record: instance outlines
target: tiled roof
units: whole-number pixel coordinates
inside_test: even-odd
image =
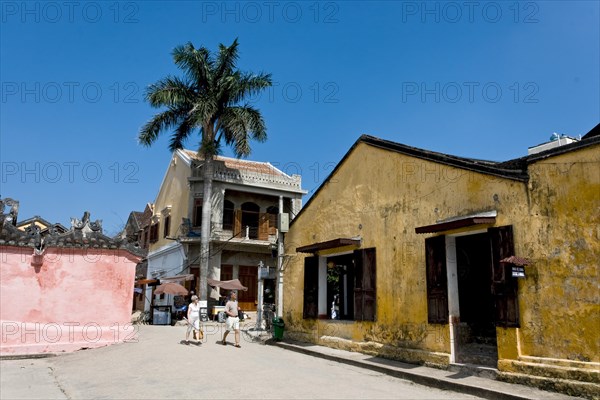
[[[48,235],[42,235],[40,227],[35,225],[25,231],[19,229],[13,224],[9,214],[4,214],[3,199],[0,199],[0,241],[0,245],[8,246],[25,247],[40,250],[47,247],[103,249],[121,249],[126,250],[135,255],[142,256],[144,252],[137,243],[130,243],[125,239],[117,237],[113,238],[107,236],[102,233],[101,221],[91,221],[88,212],[84,213],[84,217],[81,220],[73,218],[71,229],[65,232],[61,232],[56,230],[51,230]]]
[[[528,165],[539,160],[589,146],[600,144],[600,135],[598,135],[598,125],[579,141],[542,152],[519,158],[502,162],[489,161],[460,157],[421,149],[367,135],[361,135],[347,152],[325,180],[321,184],[292,222],[292,225],[311,203],[318,193],[322,190],[344,162],[361,142],[362,143],[414,157],[473,171],[517,181],[525,182],[529,179],[528,170]]]
[[[256,173],[279,176],[286,176],[283,172],[276,168],[268,162],[261,162],[225,157],[216,155],[215,160],[223,162],[227,168]],[[193,160],[202,161],[203,159],[196,151],[188,150],[181,150]]]

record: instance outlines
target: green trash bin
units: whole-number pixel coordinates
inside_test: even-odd
[[[283,339],[284,327],[285,325],[283,319],[276,317],[274,317],[272,323],[273,321],[273,338],[276,340],[281,340]]]

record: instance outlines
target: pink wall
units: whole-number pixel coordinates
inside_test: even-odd
[[[31,354],[49,352],[74,351],[83,348],[93,348],[135,339],[134,327],[130,324],[135,274],[135,265],[140,259],[124,250],[96,249],[47,248],[42,257],[33,256],[33,249],[24,247],[0,246],[0,315],[1,331],[0,354]]]

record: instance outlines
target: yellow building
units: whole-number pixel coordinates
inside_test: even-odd
[[[595,398],[600,392],[600,314],[598,290],[598,261],[600,257],[600,137],[592,131],[581,140],[519,159],[499,163],[457,157],[414,148],[369,136],[360,137],[291,224],[285,239],[284,284],[284,317],[287,338],[444,368],[474,364],[497,370],[497,378]]]
[[[264,302],[275,302],[270,296],[274,293],[277,258],[273,255],[278,239],[277,222],[279,214],[296,215],[302,207],[302,196],[307,192],[301,188],[301,176],[289,175],[269,163],[216,156],[212,181],[212,206],[209,264],[208,278],[219,280],[239,279],[248,290],[239,292],[238,301],[243,311],[256,311],[259,299],[259,265],[264,265],[271,274],[261,282],[267,293]],[[162,282],[178,280],[192,290],[199,291],[202,211],[203,199],[203,161],[196,152],[182,149],[174,152],[154,202],[150,224],[147,231],[149,245],[147,277],[158,279]],[[162,295],[153,297],[153,305],[167,307],[175,303],[172,295]],[[208,308],[218,304],[219,295],[226,295],[210,288]],[[146,299],[152,298],[152,288],[147,288]]]

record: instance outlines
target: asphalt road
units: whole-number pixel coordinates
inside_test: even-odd
[[[205,339],[201,345],[185,345],[181,343],[185,336],[185,326],[137,326],[137,338],[129,342],[47,358],[0,360],[0,399],[145,399],[167,398],[172,399],[280,399],[474,399],[478,397],[431,388],[369,370],[310,356],[268,345],[247,334],[242,334],[242,348],[233,347],[233,334],[228,336],[229,346],[220,345],[222,323],[206,327]]]

